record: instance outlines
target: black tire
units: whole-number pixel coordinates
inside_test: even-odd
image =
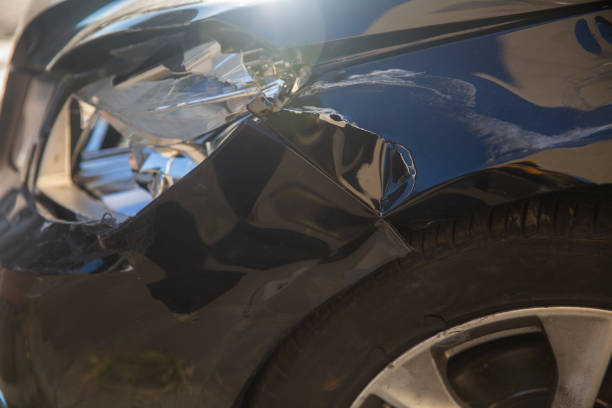
[[[348,407],[373,377],[398,356],[416,344],[444,329],[490,313],[534,306],[570,305],[612,309],[612,196],[609,191],[577,192],[549,195],[495,208],[487,214],[476,214],[468,218],[434,225],[423,231],[402,231],[417,252],[382,269],[315,312],[278,349],[255,380],[247,401],[251,407]]]

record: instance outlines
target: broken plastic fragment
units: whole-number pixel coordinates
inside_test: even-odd
[[[84,87],[67,102],[62,115],[66,120],[56,122],[53,140],[57,142],[48,144],[65,153],[61,168],[62,191],[81,191],[79,196],[89,197],[87,206],[92,207],[91,196],[97,198],[102,208],[83,211],[73,207],[81,205],[75,200],[64,200],[60,203],[86,216],[110,210],[114,214],[133,215],[192,170],[228,138],[241,121],[254,111],[261,116],[279,109],[303,85],[310,75],[310,69],[302,65],[298,54],[286,59],[261,49],[237,53],[224,53],[219,42],[211,41],[183,52],[181,63],[162,61],[146,70],[100,80]],[[44,173],[49,173],[43,165],[41,180],[48,180]],[[47,188],[46,192],[51,196],[53,191]]]
[[[115,126],[125,128],[127,138],[135,136],[159,144],[167,144],[167,139],[192,140],[221,127],[248,113],[247,106],[259,93],[277,104],[281,104],[301,87],[309,75],[309,69],[300,65],[299,58],[291,62],[269,55],[264,50],[255,50],[243,53],[223,53],[219,42],[213,41],[198,46],[185,52],[180,67],[169,68],[170,64],[161,63],[145,71],[120,80],[107,78],[89,85],[78,92],[79,98],[113,118]]]
[[[163,151],[152,149],[146,146],[130,146],[130,165],[135,179],[138,184],[149,191],[153,197],[157,197],[196,166],[196,162],[189,157],[173,149],[164,149]]]

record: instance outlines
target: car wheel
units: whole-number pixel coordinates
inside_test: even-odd
[[[608,193],[574,192],[544,196],[500,207],[464,219],[434,224],[424,230],[403,232],[416,251],[405,259],[387,266],[317,310],[281,345],[256,378],[247,399],[251,407],[445,408],[450,407],[612,407],[612,373],[606,373],[612,346],[612,196]]]

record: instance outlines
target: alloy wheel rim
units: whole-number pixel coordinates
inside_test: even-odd
[[[370,406],[385,406],[397,408],[463,408],[472,406],[461,398],[451,384],[447,375],[448,364],[455,356],[485,344],[504,339],[513,338],[534,333],[545,336],[553,355],[556,368],[556,381],[551,403],[552,408],[589,407],[594,406],[612,354],[612,311],[599,309],[572,307],[547,307],[523,309],[488,315],[451,328],[439,333],[411,348],[385,367],[363,390],[352,404],[350,408],[366,408]],[[373,397],[382,404],[370,405]]]

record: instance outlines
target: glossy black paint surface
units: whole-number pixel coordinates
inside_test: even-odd
[[[267,132],[248,124],[244,129],[181,183],[115,232],[102,237],[104,249],[118,252],[129,261],[132,270],[76,276],[30,276],[31,287],[19,295],[34,297],[30,312],[39,317],[27,323],[33,331],[44,335],[28,345],[42,364],[36,367],[49,382],[38,404],[48,405],[57,397],[63,405],[82,400],[128,407],[136,399],[166,407],[180,401],[188,406],[219,406],[227,403],[228,388],[235,389],[251,375],[244,367],[257,365],[261,356],[308,311],[333,294],[389,260],[405,255],[409,249],[391,227]],[[95,375],[80,388],[71,387],[71,380],[81,381],[100,368],[91,360],[130,361],[135,378],[112,366],[108,375]],[[158,373],[145,362],[149,357],[167,364],[182,364],[180,381],[175,378],[151,384],[147,378]],[[4,389],[8,397],[15,401],[10,385]],[[172,387],[160,397],[154,390]],[[110,402],[120,396],[124,403]],[[200,384],[209,382],[211,387],[200,388]],[[134,381],[125,390],[125,381]]]
[[[60,2],[41,13],[45,3],[55,4],[58,0],[39,0],[32,3],[29,24],[24,31],[16,49],[14,65],[34,69],[50,68],[70,52],[96,38],[114,40],[113,35],[119,33],[138,35],[144,31],[174,30],[214,22],[224,24],[224,31],[238,33],[234,38],[239,44],[253,38],[262,44],[283,48],[304,47],[314,61],[329,62],[365,52],[378,52],[387,48],[413,44],[422,41],[442,40],[447,35],[450,41],[477,35],[486,30],[498,31],[606,8],[606,2],[581,0],[570,6],[559,4],[551,0],[535,0],[514,4],[496,0],[480,3],[463,0],[454,0],[438,5],[425,1],[385,0],[355,4],[352,0],[325,1],[319,0],[306,2],[294,0],[283,1],[255,0],[243,3],[225,2],[185,4],[179,7],[152,7],[149,2],[142,0],[128,5],[125,0],[90,0],[83,2],[72,0]]]
[[[601,1],[563,8],[545,1],[510,7],[494,0],[486,7],[463,1],[450,2],[442,11],[424,2],[383,1],[379,2],[305,2],[271,12],[268,4],[226,11],[212,21],[203,7],[187,6],[145,19],[110,26],[108,37],[70,43],[82,30],[107,21],[96,11],[119,3],[106,1],[61,4],[32,20],[18,46],[2,112],[0,227],[0,387],[14,407],[79,406],[233,406],[270,351],[313,309],[379,267],[411,251],[401,236],[414,228],[549,191],[595,187],[612,182],[612,51],[609,4]],[[247,120],[223,147],[137,216],[119,225],[110,220],[57,222],[50,217],[68,218],[32,190],[32,165],[14,163],[13,150],[28,137],[35,143],[30,161],[35,163],[61,101],[78,83],[138,66],[158,46],[177,46],[217,35],[223,36],[230,47],[296,46],[315,63],[313,78],[283,110]],[[133,42],[148,44],[128,56],[112,52]]]

